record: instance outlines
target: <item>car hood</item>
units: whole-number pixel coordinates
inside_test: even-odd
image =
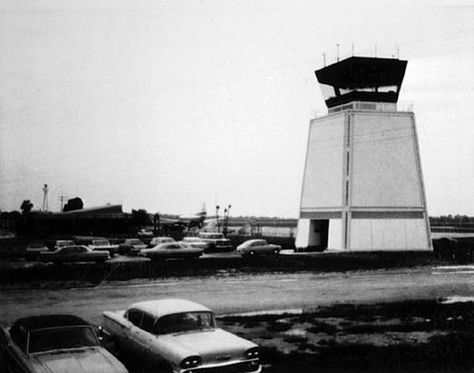
[[[241,360],[245,358],[245,351],[253,347],[257,347],[257,345],[251,342],[221,329],[213,329],[211,330],[205,330],[176,334],[165,335],[159,338],[166,339],[169,345],[175,345],[178,349],[188,351],[188,354],[182,358],[192,355],[197,355],[201,357],[203,364],[218,363],[224,363],[227,361]]]
[[[75,373],[98,372],[110,373],[114,372],[127,373],[126,369],[116,358],[103,348],[99,347],[83,348],[73,350],[49,352],[45,353],[38,353],[34,355],[34,359],[38,367],[38,371],[52,373],[60,372],[65,373]]]

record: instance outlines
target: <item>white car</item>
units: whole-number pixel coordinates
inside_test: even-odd
[[[251,239],[253,240],[248,240],[241,244],[237,247],[236,251],[243,256],[269,255],[278,255],[281,249],[280,245],[269,244],[266,240],[262,239]]]
[[[163,243],[158,245],[151,248],[141,250],[138,255],[146,257],[152,260],[177,259],[195,259],[201,256],[204,250],[202,249],[195,248],[185,244],[181,244],[176,242],[171,242],[169,243]]]
[[[198,237],[184,237],[183,240],[178,242],[179,243],[185,244],[195,248],[199,248],[205,250],[209,247],[209,244]]]
[[[176,373],[221,372],[229,372],[256,373],[261,371],[258,346],[254,343],[218,328],[211,310],[204,306],[191,301],[179,299],[163,299],[132,304],[126,311],[104,312],[103,317],[103,329],[114,338],[120,350],[124,352],[134,353],[141,359],[145,359],[153,364],[158,364],[164,362]]]
[[[149,247],[154,247],[161,244],[166,243],[172,243],[176,242],[173,238],[169,237],[155,237],[153,238],[152,238],[149,244]]]
[[[118,251],[118,249],[119,245],[113,245],[106,239],[96,239],[91,241],[93,242],[88,246],[91,250],[96,251],[108,251],[111,257],[115,255]]]

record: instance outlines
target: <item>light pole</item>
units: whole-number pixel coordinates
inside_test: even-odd
[[[216,218],[218,231],[220,234],[220,230],[219,215],[219,210],[220,206],[218,205],[216,205]]]
[[[224,235],[227,235],[228,229],[228,221],[230,213],[230,208],[233,207],[229,204],[227,208],[224,211]]]

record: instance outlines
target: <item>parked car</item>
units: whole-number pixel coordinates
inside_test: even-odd
[[[56,250],[52,252],[44,252],[40,253],[38,259],[43,262],[51,262],[55,263],[60,264],[64,262],[91,262],[102,263],[109,259],[110,257],[109,253],[104,251],[93,251],[86,246],[80,245],[73,245],[71,246],[67,246]]]
[[[198,237],[184,237],[182,241],[178,241],[178,243],[181,243],[186,244],[192,247],[199,248],[205,250],[209,247],[209,244]]]
[[[118,245],[118,251],[120,254],[124,254],[137,255],[140,251],[141,250],[147,248],[147,246],[144,242],[139,239],[135,238],[128,238],[130,239],[125,239],[124,243]]]
[[[219,373],[224,372],[261,372],[261,366],[259,360],[259,350],[256,344],[218,328],[211,310],[204,306],[191,301],[179,299],[163,299],[132,304],[126,311],[104,312],[103,317],[103,326],[105,331],[115,338],[120,350],[134,354],[140,358],[156,363],[164,361],[174,373],[209,372]]]
[[[263,239],[251,239],[253,240],[248,240],[244,242],[238,246],[236,251],[243,256],[269,255],[278,255],[281,249],[281,246],[267,243],[267,241]]]
[[[175,242],[167,243],[160,244],[152,248],[144,249],[139,252],[139,255],[150,258],[152,260],[168,259],[189,258],[197,258],[202,255],[203,249],[196,248],[186,245]]]
[[[202,232],[198,234],[200,239],[208,244],[208,249],[207,247],[206,252],[217,251],[232,251],[234,250],[229,239],[225,238],[222,233],[210,232]]]
[[[153,237],[153,231],[152,229],[148,229],[144,228],[145,229],[141,229],[137,232],[137,236],[140,238],[149,238]]]
[[[90,245],[87,246],[93,251],[107,251],[110,255],[112,258],[118,251],[118,249],[119,245],[112,245],[109,240],[105,239],[94,239]]]
[[[5,324],[0,324],[0,372],[22,372],[26,373],[41,372],[67,372],[71,373],[94,372],[111,372],[126,373],[127,369],[114,356],[101,346],[92,326],[80,318],[72,315],[48,315],[22,318],[16,321],[11,327]]]
[[[154,247],[160,244],[165,243],[172,243],[176,242],[173,238],[169,237],[155,237],[151,239],[149,244],[148,247]]]
[[[56,240],[54,244],[53,250],[56,250],[63,247],[75,245],[75,242],[72,240]]]
[[[30,260],[36,260],[41,252],[49,252],[49,248],[45,245],[45,243],[37,241],[38,242],[30,242],[27,246],[26,248],[25,259]]]

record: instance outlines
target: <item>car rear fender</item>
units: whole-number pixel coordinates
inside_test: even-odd
[[[104,311],[103,316],[102,325],[106,333],[110,334],[113,337],[124,338],[128,338],[129,332],[131,328],[131,324],[124,316],[125,311],[118,311],[114,312],[108,311]]]

